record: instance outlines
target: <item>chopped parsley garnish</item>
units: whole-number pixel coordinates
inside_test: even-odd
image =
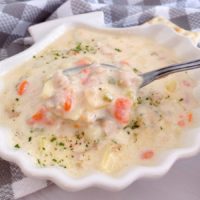
[[[78,43],[77,44],[74,49],[73,47],[71,50],[77,53],[83,52],[84,53],[90,52],[91,53],[96,53],[96,51],[94,47],[87,45],[89,44],[85,45],[80,42]]]
[[[114,140],[111,141],[115,144],[119,144]]]
[[[32,138],[33,137],[29,137],[28,140],[28,142],[31,142]]]
[[[109,77],[108,82],[110,84],[111,84],[115,85],[117,82],[113,77]]]
[[[161,121],[163,117],[160,113],[159,116],[159,121]]]
[[[50,141],[53,142],[56,140],[56,137],[52,137]]]
[[[79,42],[74,49],[71,49],[74,51],[78,53],[82,50],[82,45],[81,47],[82,43]]]
[[[137,97],[137,102],[138,104],[142,104],[142,97],[138,96],[140,97]]]
[[[170,95],[168,95],[164,98],[167,99],[171,98],[170,97]]]
[[[181,102],[185,99],[181,98],[180,97],[179,102]]]
[[[60,141],[59,146],[64,146],[64,144],[65,143],[61,142]]]
[[[140,71],[136,68],[133,68],[133,70],[136,74],[137,73]]]
[[[135,121],[131,121],[130,124],[129,124],[122,129],[126,130],[128,128],[132,129],[133,130],[139,128],[140,126],[139,120],[133,120]],[[129,133],[127,132],[127,134],[131,134]]]
[[[132,130],[140,127],[139,122],[137,120],[133,122],[130,127]]]
[[[111,94],[107,93],[103,96],[103,100],[108,102],[112,102],[113,98],[113,96]]]
[[[130,135],[130,131],[127,131],[127,134]]]
[[[18,145],[17,143],[14,147],[19,149],[20,147],[19,143]]]
[[[154,94],[152,94],[152,95],[145,98],[146,101],[148,101],[149,105],[153,106],[157,106],[161,103],[161,99],[158,99],[154,97]],[[167,98],[171,97],[169,95],[168,94]]]
[[[55,56],[59,56],[61,55],[57,52],[55,52],[54,54]]]
[[[123,51],[121,49],[117,48],[115,48],[115,51],[119,52]]]

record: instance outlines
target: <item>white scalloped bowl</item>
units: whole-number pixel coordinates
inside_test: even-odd
[[[157,159],[157,163],[153,166],[138,166],[131,169],[131,168],[122,175],[117,177],[113,177],[100,173],[100,172],[76,179],[69,176],[62,169],[55,167],[49,167],[41,168],[35,165],[31,157],[22,150],[15,150],[10,144],[11,132],[8,128],[0,127],[0,156],[4,159],[16,163],[27,176],[37,177],[37,178],[50,180],[62,188],[68,190],[75,191],[94,186],[112,190],[120,190],[126,187],[138,179],[144,177],[155,177],[163,175],[167,172],[177,159],[194,155],[199,152],[200,146],[200,123],[198,128],[188,131],[191,132],[183,135],[181,148],[173,149],[165,152]],[[145,25],[127,28],[101,28],[78,23],[71,23],[59,27],[42,40],[37,43],[25,51],[5,60],[0,63],[0,92],[3,88],[3,82],[1,77],[7,72],[29,59],[38,52],[39,52],[62,35],[66,31],[76,27],[84,26],[85,28],[94,29],[101,31],[108,31],[113,33],[134,34],[154,39],[157,42],[169,48],[173,49],[182,60],[190,60],[200,58],[200,49],[192,45],[189,39],[176,34],[174,31],[163,25]],[[195,70],[190,73],[193,78],[198,79],[200,76],[200,70]],[[200,86],[194,90],[198,97],[200,96]],[[199,113],[200,117],[199,109],[195,111]]]

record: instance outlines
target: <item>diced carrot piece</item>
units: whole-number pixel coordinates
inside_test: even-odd
[[[70,111],[72,105],[72,101],[71,97],[67,96],[64,104],[64,110],[68,112],[69,111]]]
[[[130,115],[131,111],[132,101],[130,99],[124,98],[120,98],[116,99],[114,106],[114,116],[118,122],[125,124],[129,122]]]
[[[141,154],[141,159],[145,159],[146,160],[147,159],[151,159],[154,155],[154,151],[150,150],[148,150],[144,152]]]
[[[91,61],[90,60],[86,58],[83,58],[81,59],[74,64],[78,66],[83,66],[91,63]]]
[[[176,123],[181,127],[184,127],[185,125],[185,124],[184,120],[181,120]]]
[[[18,95],[22,96],[25,92],[28,85],[28,81],[27,80],[23,80],[18,86],[17,91]]]
[[[44,119],[45,115],[45,110],[44,109],[40,109],[39,111],[35,113],[32,117],[32,120],[36,121],[40,121]]]
[[[193,118],[193,114],[191,113],[189,113],[188,116],[188,121],[191,122],[192,122]]]
[[[80,128],[81,127],[80,124],[76,123],[77,124],[74,124],[75,129],[76,128]]]
[[[42,107],[42,108],[38,110],[35,114],[33,114],[31,118],[27,120],[27,123],[30,125],[32,125],[36,123],[39,123],[47,125],[53,125],[54,123],[54,121],[50,118],[47,117],[47,112],[48,112],[46,108],[44,107]]]

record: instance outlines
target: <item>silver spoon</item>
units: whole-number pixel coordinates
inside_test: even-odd
[[[200,68],[200,59],[195,60],[182,63],[170,65],[169,66],[158,69],[148,72],[141,74],[138,75],[143,78],[141,79],[143,80],[140,86],[140,88],[143,87],[152,82],[155,80],[162,78],[171,74],[184,71],[189,70]],[[65,69],[63,72],[66,76],[67,75],[70,73],[76,73],[80,71],[85,68],[89,68],[93,66],[94,62],[90,64],[80,66],[76,66],[72,68]],[[102,63],[100,63],[99,65],[104,67],[116,70],[123,70],[119,67],[114,65]]]

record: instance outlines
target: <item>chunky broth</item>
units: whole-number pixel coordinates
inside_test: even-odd
[[[13,134],[12,138],[13,148],[22,149],[32,156],[37,164],[42,167],[49,166],[58,166],[66,170],[73,176],[81,176],[97,170],[110,174],[116,174],[131,166],[144,165],[149,165],[153,164],[162,151],[179,146],[182,131],[194,124],[195,117],[192,111],[198,105],[193,95],[192,90],[197,83],[189,77],[186,72],[173,75],[157,81],[137,91],[141,80],[137,74],[145,72],[174,63],[178,62],[178,59],[173,51],[164,47],[149,39],[134,35],[127,36],[89,30],[82,28],[77,28],[65,34],[43,51],[19,67],[8,73],[3,77],[5,81],[5,88],[1,95],[1,103],[0,108],[1,116],[0,123],[11,128]],[[64,75],[62,71],[68,67],[85,65],[91,63],[95,63],[93,68],[84,69],[75,74]],[[122,68],[120,72],[99,67],[98,63],[114,64]]]

